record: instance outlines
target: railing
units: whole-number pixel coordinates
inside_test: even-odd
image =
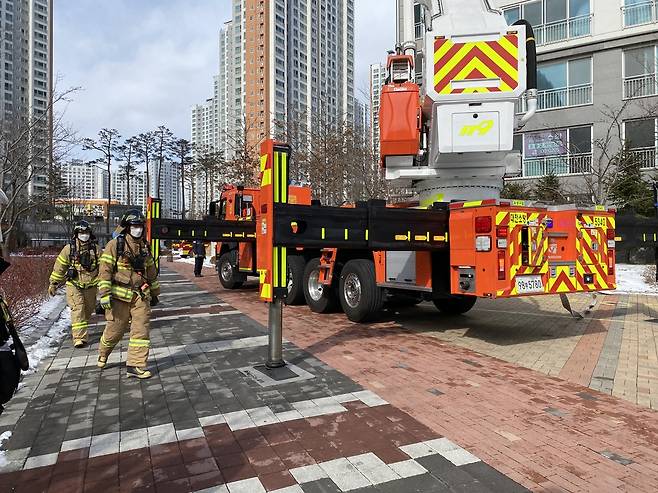
[[[578,154],[559,156],[552,156],[537,158],[524,159],[523,164],[523,177],[539,177],[552,174],[557,176],[592,173],[592,153]]]
[[[629,27],[652,23],[657,21],[657,9],[655,0],[648,0],[641,3],[625,6],[621,8],[622,12],[623,22],[624,27]]]
[[[538,110],[546,110],[592,104],[592,95],[593,89],[592,84],[585,84],[566,88],[538,91]],[[517,114],[526,113],[527,105],[525,96],[515,104],[515,110]]]
[[[628,77],[624,79],[624,99],[630,99],[651,96],[658,94],[658,74],[654,73],[652,74],[648,74],[632,77]]]
[[[537,39],[537,45],[543,45],[550,44],[570,39],[587,36],[591,34],[591,27],[592,15],[590,14],[551,23],[539,25],[534,27],[535,35]]]
[[[640,169],[651,169],[658,168],[658,164],[657,159],[658,157],[657,150],[654,146],[653,148],[646,148],[632,149],[628,152],[636,159],[640,165]]]

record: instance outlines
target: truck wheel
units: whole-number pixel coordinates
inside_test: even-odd
[[[303,290],[306,303],[313,312],[318,313],[330,313],[336,311],[338,305],[334,290],[327,286],[320,284],[319,279],[319,272],[320,258],[314,258],[307,263],[304,270],[303,281]]]
[[[468,312],[475,304],[478,297],[472,296],[455,295],[444,298],[438,298],[433,300],[434,305],[443,313],[447,315],[459,315]]]
[[[218,269],[219,279],[221,284],[224,288],[232,290],[240,288],[246,279],[246,275],[237,272],[235,266],[237,258],[237,252],[233,250],[220,255]]]
[[[357,259],[346,263],[341,273],[339,288],[339,296],[341,305],[349,320],[356,322],[363,322],[373,319],[380,311],[384,301],[384,291],[376,285],[375,269],[374,264],[371,260]]]
[[[287,258],[288,278],[288,293],[285,301],[286,305],[301,305],[305,303],[304,288],[303,290],[304,279],[305,261],[303,257],[298,255],[292,255]]]

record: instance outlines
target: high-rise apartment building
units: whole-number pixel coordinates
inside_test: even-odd
[[[46,192],[47,184],[46,166],[39,163],[47,163],[49,159],[49,142],[52,137],[52,112],[50,108],[51,92],[53,87],[52,44],[52,28],[53,0],[2,0],[0,4],[0,31],[2,35],[2,44],[0,48],[0,77],[3,83],[0,100],[0,117],[5,131],[18,122],[32,122],[33,132],[39,135],[32,135],[30,143],[31,162],[38,166],[27,190],[29,194],[40,194]]]
[[[523,18],[533,25],[538,47],[538,113],[515,138],[515,146],[523,155],[522,173],[518,180],[530,184],[533,179],[551,174],[559,177],[572,198],[604,200],[597,188],[615,172],[610,163],[624,146],[634,155],[643,170],[652,171],[658,168],[658,121],[656,114],[658,103],[658,13],[656,0],[527,0],[491,0],[492,6],[502,11],[509,24]],[[405,41],[412,32],[417,40],[423,35],[422,9],[411,0],[398,0],[398,41]],[[520,114],[525,108],[521,102],[516,110]]]
[[[130,178],[129,188],[125,173],[113,171],[111,175],[112,199],[123,205],[127,205],[139,207],[143,207],[146,202],[146,173],[142,170],[138,170],[133,173]]]
[[[380,135],[379,118],[381,93],[382,87],[385,83],[386,79],[386,66],[382,64],[374,64],[370,66],[370,144],[374,155],[379,159],[380,149]]]
[[[87,200],[107,198],[107,173],[97,166],[86,163],[81,160],[75,159],[61,165],[60,172],[64,198]]]

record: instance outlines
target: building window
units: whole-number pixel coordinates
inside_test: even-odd
[[[624,0],[622,10],[622,14],[624,27],[629,27],[651,23],[657,21],[657,11],[656,0]]]
[[[544,110],[583,105],[592,104],[592,58],[585,58],[552,63],[538,64],[538,105],[540,110]]]
[[[591,11],[590,0],[535,0],[502,10],[509,25],[520,19],[525,19],[533,25],[538,46],[590,35],[591,31]]]
[[[551,175],[559,176],[590,173],[592,168],[592,125],[586,126],[527,133],[515,136],[515,149],[522,149],[523,161],[522,176],[529,178]]]
[[[657,126],[658,120],[654,118],[650,119],[634,120],[624,122],[624,129],[625,145],[629,152],[636,158],[640,165],[640,168],[649,169],[658,167],[656,150],[658,147],[658,130]]]
[[[658,88],[657,63],[658,55],[656,46],[648,46],[634,49],[624,50],[624,98],[628,99],[651,96],[658,94]]]

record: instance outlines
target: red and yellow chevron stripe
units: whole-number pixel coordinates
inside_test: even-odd
[[[500,37],[497,41],[480,41],[461,43],[454,43],[450,39],[439,37],[435,38],[434,57],[434,79],[435,91],[441,95],[468,93],[512,92],[519,86],[519,36],[515,33],[510,33]],[[466,87],[452,87],[455,82],[472,82]],[[492,84],[492,80],[500,80],[498,85]],[[482,81],[482,85],[478,86],[476,81]]]

